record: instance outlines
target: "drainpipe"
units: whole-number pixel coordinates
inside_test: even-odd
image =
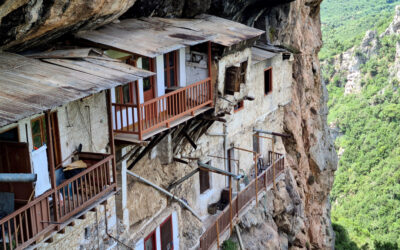
[[[108,237],[112,238],[114,240],[118,243],[124,246],[129,249],[132,249],[133,250],[133,248],[120,241],[120,240],[115,237],[108,232],[108,227],[107,210],[107,203],[105,203],[103,204],[104,208],[105,224],[105,231]]]
[[[0,182],[34,182],[37,180],[37,176],[36,174],[32,174],[14,173],[3,173],[1,174],[0,175]]]

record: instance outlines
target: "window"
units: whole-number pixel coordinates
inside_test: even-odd
[[[229,67],[226,69],[225,78],[225,94],[229,94],[233,96],[234,92],[240,92],[240,84],[246,82],[247,61],[240,63],[240,66],[235,66]]]
[[[40,117],[35,119],[31,121],[32,133],[33,145],[34,149],[37,149],[44,145],[47,141],[47,137],[46,130],[47,130],[44,116],[42,116]]]
[[[33,145],[34,149],[37,149],[44,145],[48,143],[47,138],[47,125],[45,120],[45,116],[41,116],[31,121],[32,137]],[[50,131],[53,144],[53,155],[56,166],[60,164],[62,160],[61,157],[61,149],[59,137],[58,120],[57,114],[58,113],[54,112],[50,114],[51,131]]]
[[[246,83],[246,79],[247,65],[247,61],[243,62],[240,65],[240,83],[244,83],[244,84]]]
[[[265,95],[266,95],[272,92],[273,87],[272,74],[272,68],[269,68],[264,71],[264,91]]]
[[[153,232],[148,235],[145,239],[144,246],[145,246],[145,250],[155,250],[157,249],[156,244],[156,234],[154,230]]]
[[[6,141],[15,142],[19,142],[19,136],[18,127],[14,127],[14,128],[8,130],[4,132],[0,133],[0,141]]]
[[[116,87],[115,91],[116,99],[116,103],[120,104],[124,104],[133,103],[133,92],[134,94],[133,87],[133,82],[126,84],[125,85]]]
[[[174,246],[173,245],[173,230],[172,219],[172,215],[171,215],[160,225],[161,243],[161,250],[173,250]]]
[[[152,76],[143,79],[143,87],[144,97],[145,101],[149,100],[153,98],[154,98],[154,87],[153,89],[155,79],[154,76]],[[146,57],[142,57],[142,69],[149,70],[147,71],[155,72],[154,59]]]
[[[173,51],[164,55],[164,79],[165,87],[168,88],[174,87],[178,86],[177,81],[177,51]]]
[[[199,173],[200,183],[200,194],[202,194],[208,190],[209,188],[210,190],[210,178],[209,171],[207,170],[200,169]],[[210,161],[206,164],[210,165],[211,163],[211,161]]]
[[[244,107],[244,101],[243,100],[239,102],[234,106],[234,112],[237,112],[243,109]]]

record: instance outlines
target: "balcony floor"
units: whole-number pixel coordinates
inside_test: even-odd
[[[157,129],[148,133],[143,134],[143,136],[142,141],[139,140],[138,135],[134,134],[122,133],[115,133],[114,138],[115,141],[119,141],[124,143],[128,142],[129,143],[139,144],[155,135],[169,129],[169,128],[165,127],[161,127]],[[187,115],[183,117],[171,122],[170,124],[170,128],[172,128],[176,126],[193,118],[194,117],[199,115],[213,108],[211,107],[206,106],[194,111],[194,116],[190,115]]]

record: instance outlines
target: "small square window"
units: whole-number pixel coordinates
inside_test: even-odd
[[[234,112],[237,112],[243,109],[244,107],[244,101],[243,100],[239,102],[234,106]]]
[[[208,170],[206,170],[200,169],[199,173],[200,185],[200,194],[202,194],[206,192],[206,191],[210,189],[210,175]],[[206,163],[209,165],[212,163],[210,162]]]
[[[265,95],[267,95],[272,92],[273,87],[272,74],[272,68],[269,68],[264,71],[264,91]]]

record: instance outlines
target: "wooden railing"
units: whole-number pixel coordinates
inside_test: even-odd
[[[42,239],[49,233],[61,227],[63,223],[92,204],[101,197],[116,188],[115,175],[114,169],[111,169],[113,156],[101,154],[81,153],[78,157],[88,164],[88,168],[71,178],[65,181],[55,189],[50,190],[12,213],[0,220],[0,249],[22,249]],[[58,198],[58,204],[53,203],[56,194]],[[55,216],[54,212],[59,215]],[[58,216],[58,220],[54,219]]]
[[[273,173],[275,172],[276,174],[275,178],[281,174],[284,170],[284,158],[281,154],[280,158],[277,158],[275,162],[271,162],[271,166],[266,170],[261,173],[257,176],[257,182],[255,178],[242,190],[233,198],[231,203],[232,205],[230,208],[229,204],[216,219],[214,223],[213,222],[209,228],[208,227],[201,237],[200,242],[200,249],[205,250],[210,249],[215,243],[219,242],[219,235],[220,235],[229,228],[231,227],[231,223],[238,218],[240,213],[253,201],[260,192],[264,191],[267,187],[273,183],[274,177]],[[256,190],[256,185],[258,186]],[[275,168],[275,171],[272,170]]]
[[[122,133],[137,134],[140,141],[142,139],[144,134],[151,132],[160,127],[170,127],[170,123],[186,115],[193,115],[196,110],[208,105],[212,105],[213,101],[211,78],[208,78],[204,80],[176,90],[138,105],[136,104],[119,104],[113,103],[114,131],[118,133]],[[138,87],[135,88],[138,92]]]

